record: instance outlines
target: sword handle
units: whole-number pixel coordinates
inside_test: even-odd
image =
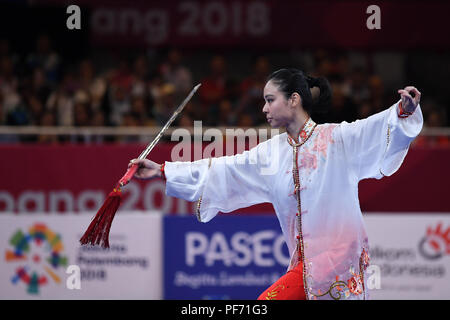
[[[119,180],[119,183],[120,187],[127,185],[134,175],[138,169],[139,168],[138,164],[133,164],[126,172],[124,176]]]

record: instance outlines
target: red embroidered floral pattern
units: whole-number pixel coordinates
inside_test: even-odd
[[[302,155],[301,162],[301,167],[307,169],[311,170],[317,168],[317,158],[315,154],[309,153],[306,149],[305,151]]]
[[[300,133],[300,137],[303,141],[304,140],[307,138],[307,131],[306,133],[303,129]]]
[[[370,263],[370,258],[368,253],[366,249],[364,248],[363,248],[360,259],[360,263],[363,271],[366,270]]]
[[[350,267],[349,271],[352,276],[346,281],[340,280],[340,276],[336,276],[336,280],[331,284],[329,289],[324,293],[319,289],[317,294],[310,293],[310,299],[317,299],[317,297],[322,297],[328,295],[332,298],[339,301],[342,297],[346,299],[350,297],[350,294],[356,295],[360,295],[365,291],[364,284],[364,272],[369,265],[370,259],[367,249],[363,247],[359,262],[360,266],[359,273],[356,272],[353,266]]]
[[[347,281],[347,286],[350,292],[356,295],[358,295],[362,293],[363,291],[362,287],[362,283],[361,279],[359,275],[355,275]]]
[[[332,124],[330,125],[322,126],[317,137],[314,142],[314,146],[313,146],[312,150],[317,152],[324,157],[326,157],[329,144],[334,143],[334,141],[332,137],[332,133],[334,129],[336,126],[336,124]]]
[[[310,118],[308,118],[308,119],[302,128],[299,134],[299,143],[302,144],[307,141],[309,137],[312,133],[316,126],[316,123]],[[288,134],[288,142],[292,145],[296,144],[290,136]]]

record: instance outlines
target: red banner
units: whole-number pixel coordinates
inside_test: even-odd
[[[17,213],[34,212],[77,212],[96,211],[102,204],[106,196],[125,172],[129,160],[136,157],[145,146],[139,145],[102,145],[80,146],[75,145],[59,146],[20,145],[12,146],[0,146],[1,165],[0,170],[0,212],[13,212]],[[360,185],[360,202],[363,211],[394,212],[450,212],[450,202],[448,198],[450,175],[450,149],[424,149],[416,147],[410,150],[403,165],[395,175],[379,180],[365,180]],[[184,214],[193,212],[196,204],[165,196],[165,183],[161,179],[143,180],[134,180],[124,189],[125,197],[121,209],[134,210],[158,210],[168,213]],[[158,145],[148,157],[159,163],[171,159],[171,151],[175,144],[168,143]],[[273,213],[272,204],[264,204],[240,210],[241,213]]]
[[[187,47],[206,46],[238,46],[275,48],[280,47],[296,48],[315,47],[371,48],[413,48],[431,46],[449,46],[450,40],[437,31],[442,29],[450,9],[450,3],[431,1],[426,2],[412,1],[376,1],[301,1],[249,0],[221,1],[190,0],[186,1],[165,1],[109,2],[99,1],[85,4],[92,8],[89,22],[92,44],[112,46],[162,46],[166,45]]]

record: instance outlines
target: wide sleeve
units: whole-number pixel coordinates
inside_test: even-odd
[[[423,117],[419,104],[413,114],[406,118],[400,118],[398,115],[398,107],[400,100],[388,109],[362,120],[358,120],[352,123],[342,122],[339,126],[340,133],[342,140],[347,163],[356,180],[358,181],[369,178],[374,178],[379,179],[385,176],[390,176],[398,170],[404,159],[411,143],[420,132],[423,125]]]
[[[230,212],[240,208],[270,201],[270,185],[268,175],[264,174],[264,164],[267,163],[266,143],[264,142],[249,150],[238,155],[207,159],[191,162],[165,162],[166,190],[167,195],[184,199],[188,201],[195,201],[199,200],[197,216],[201,222],[208,222],[220,212]]]

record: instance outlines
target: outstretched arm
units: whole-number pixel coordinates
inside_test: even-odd
[[[189,201],[195,201],[201,199],[197,214],[198,219],[203,222],[208,222],[219,212],[229,212],[259,203],[270,202],[270,185],[269,176],[265,175],[261,168],[266,162],[268,155],[267,140],[248,151],[232,156],[199,160],[194,162],[165,162],[166,186],[166,195],[179,197]]]
[[[166,195],[190,201],[196,201],[202,198],[201,204],[199,208],[198,217],[200,221],[205,222],[209,221],[219,212],[230,212],[240,208],[247,207],[259,203],[270,202],[270,178],[265,172],[263,168],[267,163],[267,159],[270,159],[270,144],[266,141],[249,150],[237,155],[217,158],[203,159],[192,162],[186,161],[166,162],[161,165],[147,159],[140,160],[134,159],[130,162],[130,166],[137,162],[140,166],[134,177],[145,179],[164,176],[166,180]]]
[[[343,144],[345,153],[350,170],[353,174],[354,179],[357,181],[368,178],[375,178],[379,179],[385,176],[389,176],[396,172],[402,163],[407,153],[410,144],[421,131],[423,123],[423,117],[419,106],[421,94],[415,87],[409,86],[398,91],[401,97],[399,101],[388,109],[362,120],[358,120],[351,123],[344,122],[340,124],[339,131]],[[414,92],[414,99],[409,92]]]

